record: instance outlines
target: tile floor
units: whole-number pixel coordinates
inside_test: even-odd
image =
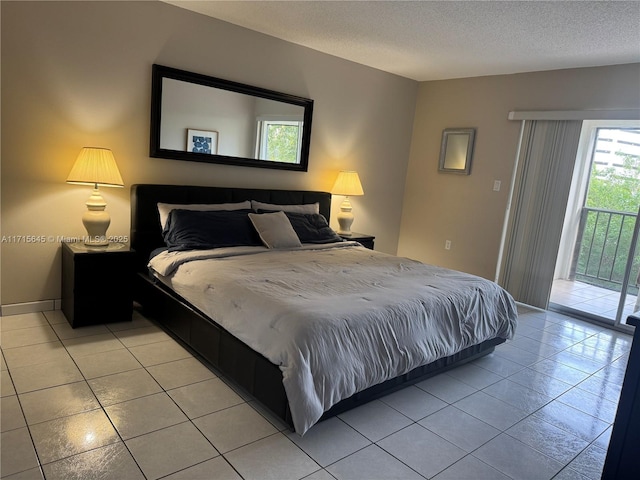
[[[240,390],[207,368],[151,322],[136,312],[132,322],[71,329],[60,311],[1,317],[1,479],[218,479],[456,479],[598,479],[602,469],[632,337],[551,313],[522,311],[516,339],[498,347],[494,353],[316,425],[302,438],[296,435]]]
[[[610,320],[615,320],[620,300],[620,292],[610,290],[581,282],[562,279],[557,279],[553,281],[550,302],[568,308],[600,317]],[[628,293],[625,299],[625,303],[623,311],[622,322],[624,325],[626,317],[638,310],[638,303],[637,296]]]

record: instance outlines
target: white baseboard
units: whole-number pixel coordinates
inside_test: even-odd
[[[33,302],[10,304],[0,306],[0,316],[8,316],[29,313],[56,310],[61,309],[61,299],[55,299],[53,300],[45,300]]]

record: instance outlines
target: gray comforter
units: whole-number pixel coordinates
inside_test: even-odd
[[[333,405],[359,391],[485,340],[497,337],[508,339],[514,335],[517,315],[515,303],[510,295],[495,283],[479,277],[369,250],[352,242],[287,250],[271,250],[261,247],[241,247],[199,251],[163,253],[153,258],[149,265],[160,279],[238,338],[281,368],[296,432],[302,435]]]

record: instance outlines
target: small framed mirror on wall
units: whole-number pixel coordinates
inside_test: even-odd
[[[443,131],[440,154],[439,167],[440,172],[454,173],[468,175],[470,174],[471,161],[472,157],[475,137],[475,128],[448,128]]]

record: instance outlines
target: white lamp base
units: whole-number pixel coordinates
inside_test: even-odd
[[[338,234],[344,236],[352,236],[351,227],[354,220],[354,217],[352,213],[352,207],[348,196],[346,196],[340,207],[341,211],[337,214],[337,219],[339,226]]]
[[[93,191],[89,199],[86,203],[88,211],[83,214],[82,220],[88,235],[84,242],[86,246],[94,247],[106,246],[110,244],[106,236],[106,232],[110,224],[110,217],[109,213],[105,211],[106,204],[97,187]]]

